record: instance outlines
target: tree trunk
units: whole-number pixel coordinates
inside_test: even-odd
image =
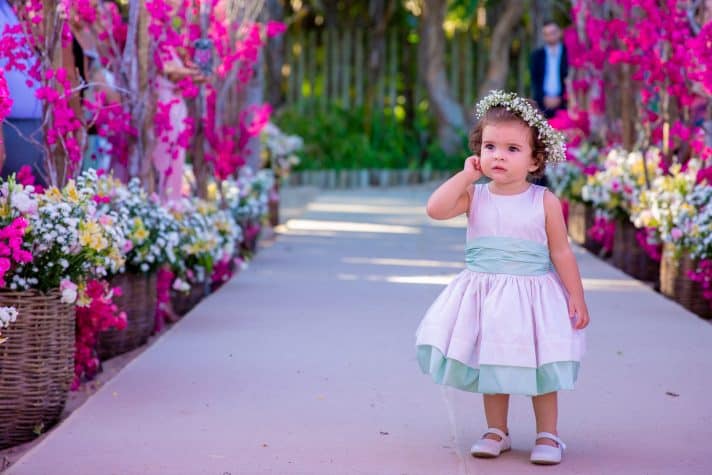
[[[267,88],[267,99],[269,103],[276,108],[283,104],[284,98],[282,87],[282,75],[281,71],[284,63],[285,51],[285,46],[284,35],[278,35],[268,39],[265,51],[265,56],[267,68],[266,82]],[[281,0],[266,0],[265,7],[265,13],[269,20],[284,22],[284,7]],[[309,53],[314,54],[313,49]]]
[[[323,93],[327,98],[327,104],[337,96],[338,85],[334,79],[336,78],[337,60],[334,53],[335,42],[337,41],[338,15],[338,0],[322,0],[326,31],[324,44],[325,86]],[[293,69],[290,73],[293,75],[297,72]]]
[[[370,27],[368,35],[367,33],[368,40],[366,60],[367,74],[367,85],[365,94],[364,127],[367,133],[370,134],[375,100],[378,93],[379,84],[383,76],[385,63],[386,45],[386,29],[389,21],[394,11],[395,4],[393,0],[369,0],[369,11]]]
[[[144,187],[149,192],[153,192],[155,188],[155,174],[151,157],[152,143],[155,139],[153,131],[153,117],[155,110],[156,97],[150,86],[150,76],[149,65],[152,61],[149,35],[148,30],[149,19],[145,4],[145,0],[141,0],[139,13],[137,38],[138,60],[138,95],[140,102],[145,102],[141,107],[143,112],[140,122],[137,152],[143,154],[138,156],[139,162],[138,172]]]
[[[263,87],[264,75],[261,68],[258,67],[255,75],[246,88],[246,107],[262,105],[263,101]],[[247,153],[245,158],[247,166],[251,167],[254,172],[261,168],[261,143],[259,135],[252,137],[248,143],[247,149]],[[261,64],[258,59],[257,65]]]
[[[526,6],[525,2],[521,0],[507,0],[504,10],[497,23],[493,31],[487,71],[484,81],[479,90],[479,96],[482,97],[490,91],[494,89],[502,89],[505,87],[509,68],[509,60],[511,44],[515,34],[515,28],[521,20]]]
[[[421,76],[426,87],[429,100],[429,106],[436,116],[439,142],[444,151],[449,154],[453,154],[462,150],[462,139],[460,133],[466,128],[466,121],[463,109],[452,96],[446,73],[444,61],[445,37],[443,29],[443,23],[447,7],[447,0],[424,0],[420,26],[420,32],[422,48],[421,63]]]
[[[74,71],[73,57],[71,46],[65,49],[60,43],[62,22],[58,21],[54,15],[45,15],[43,24],[40,30],[45,38],[43,57],[43,66],[45,70],[49,68],[56,70],[62,66],[67,71],[72,87],[77,87]],[[61,141],[53,145],[48,145],[47,138],[49,130],[54,129],[54,109],[43,103],[42,123],[43,127],[43,137],[47,153],[44,169],[40,173],[46,172],[48,177],[43,177],[49,185],[60,187],[65,186],[68,168],[67,152]],[[43,0],[43,8],[45,12],[56,11],[57,5],[56,0]],[[57,88],[59,94],[66,93],[56,80],[47,80],[46,85]],[[68,101],[70,106],[77,112],[77,97],[70,97]]]
[[[533,22],[533,27],[535,42],[535,47],[540,47],[543,43],[541,32],[542,32],[544,21],[553,19],[553,9],[552,0],[535,0],[534,8],[532,12]]]

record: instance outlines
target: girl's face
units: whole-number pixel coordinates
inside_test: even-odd
[[[536,171],[537,167],[533,160],[531,143],[531,132],[528,126],[518,121],[510,121],[485,126],[482,135],[482,143],[480,159],[481,167],[484,174],[498,184],[506,184],[524,182],[530,172]]]

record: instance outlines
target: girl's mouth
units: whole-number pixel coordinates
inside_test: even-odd
[[[504,167],[497,165],[495,166],[493,166],[492,169],[493,171],[497,171],[506,172],[506,169]]]

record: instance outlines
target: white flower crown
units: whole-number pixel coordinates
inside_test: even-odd
[[[478,120],[482,118],[489,109],[493,107],[500,106],[516,114],[530,126],[537,129],[539,138],[545,144],[547,155],[546,162],[560,162],[566,160],[566,153],[565,138],[563,134],[555,130],[538,110],[533,107],[523,98],[512,92],[506,92],[498,90],[493,90],[489,94],[479,101],[476,107],[475,115]]]

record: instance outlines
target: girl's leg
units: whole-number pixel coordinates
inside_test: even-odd
[[[509,400],[509,394],[483,394],[484,408],[488,426],[498,428],[508,435],[507,419]],[[486,438],[497,440],[501,440],[501,437],[495,434],[488,433],[485,437]]]
[[[558,392],[551,392],[538,396],[533,396],[532,400],[536,421],[536,427],[537,433],[542,432],[548,432],[558,436],[557,429],[558,407],[557,396]],[[554,447],[558,447],[558,443],[550,439],[541,438],[536,440],[536,444],[550,445]]]

